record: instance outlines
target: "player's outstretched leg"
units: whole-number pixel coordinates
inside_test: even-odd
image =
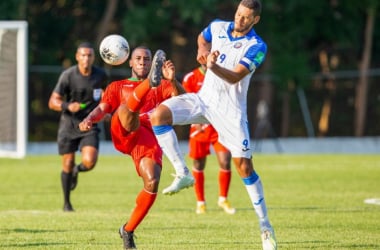
[[[157,50],[154,56],[152,61],[152,65],[150,71],[148,75],[148,77],[150,84],[151,87],[155,87],[159,86],[160,83],[162,78],[162,66],[166,59],[166,55],[164,51],[160,50]]]
[[[183,189],[193,186],[195,181],[192,175],[186,165],[186,162],[181,152],[177,138],[174,130],[172,126],[166,125],[159,125],[157,126],[153,126],[153,130],[160,145],[165,154],[169,160],[172,164],[176,172],[174,180],[171,185],[163,190],[163,194],[171,195],[176,193]]]

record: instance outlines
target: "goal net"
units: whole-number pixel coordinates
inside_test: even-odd
[[[0,21],[0,157],[22,158],[26,155],[27,137],[27,49],[27,22],[23,21]]]

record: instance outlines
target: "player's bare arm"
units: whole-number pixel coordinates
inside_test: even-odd
[[[91,111],[89,115],[79,124],[79,129],[82,131],[87,131],[91,129],[94,123],[97,123],[101,121],[106,117],[108,116],[108,114],[107,110],[109,106],[105,103],[100,103],[95,109]]]
[[[52,110],[60,112],[66,110],[70,111],[72,113],[79,112],[77,111],[81,110],[81,106],[79,102],[70,102],[70,103],[63,101],[63,99],[61,95],[55,92],[53,92],[50,97],[48,104],[49,108]]]
[[[217,64],[217,60],[220,54],[219,51],[213,51],[208,55],[207,60],[207,68],[214,72],[217,75],[226,81],[231,84],[234,84],[238,82],[242,79],[248,74],[250,73],[248,69],[244,66],[240,64],[237,64],[233,70],[230,70],[220,66]]]
[[[198,35],[197,43],[198,45],[197,60],[201,65],[205,65],[207,62],[207,57],[210,53],[211,49],[211,43],[210,43],[206,41],[201,32],[201,34]]]

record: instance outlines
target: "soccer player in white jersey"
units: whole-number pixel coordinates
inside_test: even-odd
[[[200,64],[206,64],[208,68],[202,89],[197,93],[188,93],[168,99],[159,105],[151,116],[151,122],[157,139],[164,152],[175,168],[180,168],[186,165],[183,155],[180,151],[177,138],[172,125],[181,125],[197,123],[211,123],[219,134],[219,141],[231,151],[232,157],[238,173],[242,179],[259,221],[260,226],[263,249],[278,249],[273,228],[269,220],[261,181],[253,166],[247,115],[247,95],[250,79],[256,68],[261,65],[265,58],[267,47],[265,43],[256,33],[253,27],[260,19],[262,5],[259,0],[242,0],[239,4],[235,13],[234,21],[213,20],[198,36],[198,52],[197,59]],[[186,183],[186,177],[177,175],[171,185],[163,190],[163,194],[172,194],[178,192]]]

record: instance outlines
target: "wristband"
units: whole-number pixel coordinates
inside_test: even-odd
[[[61,107],[62,111],[67,111],[68,109],[69,103],[67,102],[62,102]]]
[[[80,106],[81,109],[85,109],[87,106],[87,104],[85,103],[81,103]]]

